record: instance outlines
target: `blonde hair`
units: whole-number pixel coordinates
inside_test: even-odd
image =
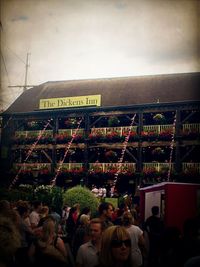
[[[89,223],[90,221],[90,217],[88,215],[84,214],[83,213],[80,217],[80,223],[84,225]]]
[[[122,218],[122,223],[124,226],[128,226],[133,224],[134,223],[134,219],[131,213],[132,212],[124,212]]]
[[[99,256],[100,262],[103,266],[112,267],[115,265],[114,259],[111,251],[112,245],[111,247],[111,242],[115,239],[121,240],[129,238],[130,239],[129,233],[126,231],[125,227],[121,226],[109,226],[103,233],[101,243],[101,248]]]
[[[44,222],[42,227],[43,231],[42,241],[44,241],[44,242],[48,240],[50,236],[55,234],[55,221],[49,217],[49,218],[44,221],[46,222]]]

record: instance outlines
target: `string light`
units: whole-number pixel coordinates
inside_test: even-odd
[[[79,122],[77,123],[77,127],[75,131],[72,135],[72,137],[70,141],[69,141],[65,147],[65,153],[62,160],[59,163],[58,169],[57,169],[55,177],[52,179],[51,184],[52,187],[56,185],[56,181],[58,176],[59,175],[61,170],[66,157],[74,140],[80,127],[81,123],[83,119],[81,118]]]
[[[172,165],[172,159],[174,147],[175,138],[175,134],[176,118],[176,113],[175,115],[173,124],[172,139],[170,146],[170,154],[169,163],[169,167],[167,175],[167,181],[171,181],[170,180]]]
[[[7,127],[10,121],[11,119],[12,121],[12,116],[10,116],[6,123],[3,127],[3,130]]]
[[[131,124],[130,124],[128,132],[126,138],[125,136],[125,141],[123,142],[123,146],[120,158],[119,158],[117,166],[118,166],[117,168],[117,172],[115,173],[114,180],[114,187],[115,187],[117,182],[119,173],[121,172],[122,164],[124,157],[124,156],[128,142],[130,137],[131,131],[132,128],[135,120],[136,115],[135,113],[131,120]]]
[[[31,155],[36,146],[46,130],[46,128],[49,126],[50,122],[54,119],[50,118],[52,119],[49,119],[41,132],[39,132],[39,135],[38,135],[36,140],[32,145],[30,149],[29,149],[26,157],[23,163],[23,164],[18,171],[15,177],[11,183],[9,187],[9,190],[13,189],[12,188],[15,184],[19,178],[19,174],[21,173],[22,169],[25,169],[25,165],[27,161]]]

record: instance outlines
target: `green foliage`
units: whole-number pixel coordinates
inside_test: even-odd
[[[52,187],[48,185],[44,185],[36,186],[25,184],[21,184],[18,188],[14,188],[10,190],[6,189],[5,188],[0,190],[0,199],[5,199],[12,202],[15,201],[22,200],[26,200],[31,202],[35,200],[38,200],[47,205],[56,209],[56,211],[60,212],[62,208],[63,202],[63,189],[59,187]]]
[[[94,214],[96,213],[99,203],[99,201],[88,188],[79,186],[66,190],[63,196],[64,203],[70,206],[74,206],[72,205],[79,203],[80,205],[80,207],[81,211],[84,207],[88,207],[91,209],[91,213]]]
[[[108,121],[108,125],[109,127],[118,126],[120,122],[118,118],[119,117],[114,116],[110,116],[112,117],[109,117]]]

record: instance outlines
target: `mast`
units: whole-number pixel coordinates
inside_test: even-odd
[[[24,85],[12,85],[7,87],[21,87],[23,88],[23,92],[25,92],[28,88],[29,87],[33,87],[36,85],[29,85],[27,84],[28,76],[28,68],[30,67],[29,62],[29,57],[31,54],[32,53],[27,53],[26,59],[25,72],[25,78]]]
[[[28,70],[29,65],[30,67],[29,62],[29,57],[30,53],[27,53],[26,62],[25,76],[25,80],[23,90],[23,92],[27,90],[27,84]]]

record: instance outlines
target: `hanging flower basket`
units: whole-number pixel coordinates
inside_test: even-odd
[[[110,150],[106,152],[105,153],[105,157],[110,160],[112,160],[117,157],[117,153],[111,150]]]
[[[165,120],[165,116],[163,114],[159,113],[158,113],[153,116],[153,120],[156,122],[164,122]]]
[[[165,153],[163,149],[161,147],[157,147],[152,151],[152,155],[163,155]]]
[[[66,127],[75,128],[77,127],[77,119],[75,118],[67,118],[64,123]]]
[[[109,127],[118,126],[120,122],[118,118],[119,117],[114,116],[110,116],[112,117],[109,117],[108,121],[108,125]]]

